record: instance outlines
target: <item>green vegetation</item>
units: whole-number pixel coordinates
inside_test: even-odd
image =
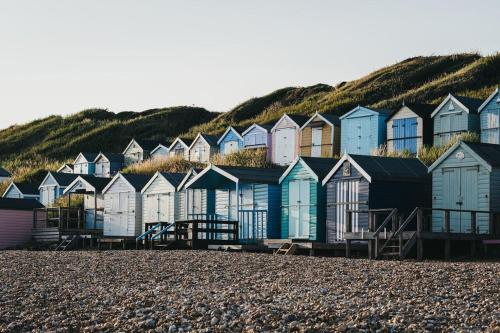
[[[499,83],[500,73],[500,54],[484,57],[473,53],[442,56],[416,57],[385,67],[355,81],[340,83],[334,87],[323,84],[306,87],[291,87],[280,89],[265,96],[253,98],[224,113],[214,113],[201,108],[187,107],[176,107],[150,110],[142,112],[122,112],[117,114],[101,109],[86,110],[67,117],[51,116],[22,125],[15,125],[0,131],[0,164],[13,173],[16,180],[40,180],[41,169],[55,169],[63,162],[73,160],[79,151],[95,152],[102,151],[121,152],[131,138],[169,141],[180,135],[193,138],[198,132],[221,134],[228,125],[246,127],[253,123],[272,124],[285,113],[310,115],[317,111],[341,115],[358,105],[377,107],[395,108],[403,102],[439,103],[449,92],[472,97],[486,98]],[[237,165],[251,161],[248,165],[262,165],[262,160],[255,156],[251,158],[240,154],[225,159]],[[180,166],[178,162],[168,166],[140,166],[143,170],[164,169],[183,170],[191,165]],[[426,148],[420,156],[430,162],[441,152],[441,148]]]
[[[122,171],[124,173],[141,174],[148,175],[152,175],[158,171],[163,172],[171,172],[184,173],[188,171],[192,168],[197,168],[201,169],[205,167],[205,165],[201,163],[187,161],[180,157],[171,157],[167,158],[148,160],[138,163],[131,165]]]
[[[458,141],[471,142],[479,142],[480,140],[479,136],[475,133],[466,132],[466,133],[454,136],[446,145],[438,147],[436,146],[423,146],[419,151],[419,158],[422,162],[428,166],[435,162],[438,158]]]
[[[214,156],[212,159],[212,163],[216,165],[236,166],[257,167],[271,167],[275,166],[266,160],[266,151],[263,149],[248,149],[246,150],[241,150],[237,152],[223,156],[219,154]]]

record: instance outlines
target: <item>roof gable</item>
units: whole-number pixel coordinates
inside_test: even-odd
[[[307,122],[302,125],[301,130],[308,126],[314,119],[318,118],[331,126],[340,126],[340,118],[334,115],[316,112],[314,115],[309,118]]]
[[[231,126],[229,126],[221,137],[218,139],[217,144],[219,145],[224,139],[228,134],[232,132],[235,135],[242,141],[243,141],[243,138],[237,130]]]
[[[191,149],[195,146],[198,141],[202,140],[207,146],[212,147],[217,147],[217,141],[215,136],[213,136],[201,133],[198,133],[198,134],[191,144],[188,149],[190,150]]]
[[[25,196],[39,196],[39,191],[36,185],[29,183],[25,182],[17,183],[11,182],[6,190],[3,195],[4,197],[12,189],[14,189]]]
[[[184,149],[189,149],[189,147],[192,142],[192,141],[188,144],[186,141],[186,139],[183,139],[179,137],[177,137],[168,148],[169,150],[170,151],[174,149],[176,145],[180,145],[183,146]]]
[[[476,113],[481,104],[481,101],[477,99],[461,96],[455,96],[450,93],[439,105],[432,113],[431,116],[432,118],[441,111],[446,104],[450,101],[455,104],[468,113]],[[452,111],[454,110],[449,110]]]
[[[256,129],[265,133],[268,134],[270,130],[270,128],[265,128],[267,127],[263,126],[257,124],[253,124],[242,133],[243,138],[246,134],[250,133],[253,129]]]
[[[362,106],[358,106],[348,112],[340,117],[339,119],[342,120],[350,117],[354,114],[360,112],[367,113],[365,114],[372,115],[382,115],[389,116],[392,112],[391,110],[385,109],[373,109]]]
[[[419,117],[423,119],[430,119],[431,117],[432,112],[435,110],[436,106],[431,104],[409,103],[403,102],[401,106],[392,113],[386,120],[386,122],[390,121],[391,119],[399,113],[406,109],[410,110],[411,112],[415,114],[415,116]]]
[[[308,119],[308,117],[304,116],[293,115],[289,115],[285,113],[275,124],[271,129],[271,132],[275,131],[276,129],[285,119],[292,123],[296,129],[300,129],[300,128]]]
[[[86,192],[94,192],[101,193],[106,186],[108,185],[111,180],[110,178],[97,177],[84,175],[79,175],[72,183],[67,186],[63,193],[71,193],[75,192],[79,190],[85,189]]]
[[[166,182],[176,191],[179,185],[182,181],[186,175],[185,173],[168,173],[156,172],[142,189],[141,192],[142,193],[146,192],[149,187],[158,179],[162,181]]]
[[[75,179],[80,175],[68,173],[66,173],[48,172],[46,176],[42,182],[39,187],[39,189],[45,185],[52,185],[52,184],[56,185],[60,187],[66,187]],[[51,184],[48,184],[50,180]]]
[[[434,170],[460,148],[467,152],[472,156],[482,165],[491,172],[493,168],[500,168],[500,145],[495,144],[477,143],[471,143],[459,141],[451,147],[437,160],[429,167],[429,172],[432,172]]]
[[[152,153],[150,154],[153,154],[157,152],[157,151],[161,149],[165,149],[168,153],[169,150],[168,147],[164,146],[166,145],[160,144],[150,152]]]
[[[329,158],[307,157],[301,157],[299,156],[285,171],[281,176],[278,182],[281,184],[294,168],[299,164],[311,173],[315,180],[319,182],[323,179],[331,168],[337,163],[338,159]]]
[[[347,161],[370,183],[374,181],[395,181],[420,182],[428,178],[427,169],[423,163],[417,159],[413,158],[406,158],[386,157],[359,155],[353,155],[345,154],[342,158],[327,175],[322,182],[323,186],[342,168],[343,164]]]
[[[495,100],[496,103],[500,105],[500,101],[499,88],[497,87],[493,92],[481,105],[478,109],[478,113],[480,113],[483,109],[487,107],[492,100],[498,95],[498,98],[496,99]]]

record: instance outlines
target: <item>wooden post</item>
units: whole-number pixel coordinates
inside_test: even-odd
[[[423,227],[423,213],[422,209],[419,208],[417,212],[417,259],[422,261],[423,257],[423,240],[421,236],[422,231]]]
[[[368,258],[370,259],[374,259],[373,248],[374,242],[372,238],[371,237],[368,241]],[[373,225],[373,217],[372,212],[369,212],[368,217],[368,232],[374,232],[375,230],[374,226]]]
[[[36,229],[37,221],[37,211],[36,207],[33,211],[33,229]]]
[[[401,231],[398,238],[399,238],[399,255],[400,259],[403,259],[403,244],[404,246],[403,237],[403,232],[405,231]],[[400,216],[398,219],[398,231],[401,226],[402,222],[402,218]]]
[[[59,212],[58,221],[58,228],[61,229],[62,229],[62,211],[61,207],[58,207],[58,214]]]
[[[451,243],[449,236],[449,235],[446,236],[444,247],[445,245],[444,254],[445,260],[449,260],[450,259]],[[445,212],[445,232],[448,234],[450,233],[450,212],[451,211],[447,210]]]
[[[97,192],[98,191],[94,190],[94,214],[93,229],[97,229]]]
[[[489,218],[489,227],[488,229],[489,235],[495,235],[496,231],[494,229],[494,225],[495,217],[496,217],[494,213],[490,213]]]
[[[350,212],[347,212],[347,220],[345,226],[345,234],[349,233],[351,232],[352,222],[352,212],[348,211]],[[346,256],[348,259],[351,255],[351,240],[347,239],[346,240]]]
[[[476,234],[476,213],[475,211],[471,211],[471,232],[473,235]]]

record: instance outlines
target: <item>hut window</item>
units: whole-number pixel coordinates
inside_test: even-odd
[[[452,102],[450,102],[448,110],[450,111],[454,111],[455,110],[454,106]]]
[[[345,163],[344,161],[343,168],[343,176],[350,176],[351,174],[351,170],[350,163],[346,161]]]

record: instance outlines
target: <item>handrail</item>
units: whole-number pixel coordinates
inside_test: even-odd
[[[403,223],[402,223],[398,229],[392,236],[395,237],[399,235],[413,219],[416,215],[420,208],[418,207],[416,207]]]
[[[169,224],[164,228],[160,231],[154,235],[152,236],[151,240],[154,240],[158,238],[165,233],[173,226],[175,225],[175,223],[171,223]]]
[[[146,231],[142,234],[136,238],[136,241],[144,240],[146,236],[147,236],[152,233],[161,226],[161,223],[159,223],[155,225],[150,229]]]
[[[374,237],[378,237],[379,234],[383,229],[392,219],[398,211],[398,209],[396,208],[394,208],[382,223],[375,231],[374,233]]]

